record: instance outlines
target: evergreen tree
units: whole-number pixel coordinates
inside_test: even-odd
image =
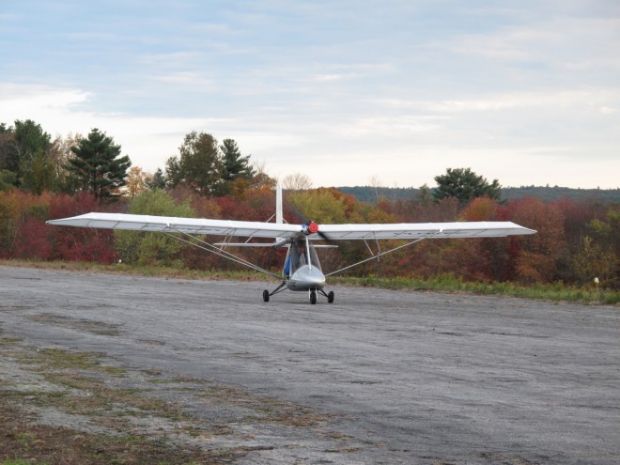
[[[12,172],[15,185],[39,194],[45,190],[52,190],[56,188],[58,183],[58,177],[56,167],[50,155],[52,147],[50,135],[44,131],[40,125],[31,120],[16,120],[14,127],[8,127],[4,124],[0,125],[0,169]]]
[[[166,186],[166,178],[161,168],[158,168],[151,179],[147,182],[149,189],[153,190],[158,189],[163,190]]]
[[[10,185],[17,185],[18,181],[19,159],[17,145],[13,128],[3,123],[0,126],[0,171],[4,173],[2,178],[5,188]]]
[[[438,186],[433,193],[435,200],[451,197],[457,198],[462,205],[477,197],[488,197],[494,199],[499,199],[501,186],[496,178],[490,185],[484,177],[478,175],[468,168],[464,169],[462,168],[454,169],[448,168],[446,174],[437,176],[434,178]]]
[[[416,198],[419,203],[426,206],[430,204],[432,200],[432,192],[430,188],[429,188],[427,184],[423,184],[419,189]]]
[[[246,179],[251,179],[255,173],[249,162],[250,155],[243,157],[236,142],[232,139],[225,139],[220,146],[220,150],[222,154],[223,170],[223,179],[226,181],[232,181],[240,177]]]
[[[180,184],[184,184],[203,195],[213,194],[220,191],[223,183],[222,175],[223,171],[223,164],[218,151],[217,141],[208,133],[198,133],[194,131],[186,135],[183,145],[179,148],[180,158],[174,157],[169,158],[167,164],[167,175],[169,186],[174,187]]]
[[[175,187],[183,182],[183,177],[181,169],[181,165],[177,156],[173,156],[167,159],[166,166],[166,176],[165,174],[166,187],[174,188]]]
[[[15,173],[9,170],[0,170],[0,191],[8,190],[14,187],[16,183],[16,177]]]
[[[114,198],[119,195],[118,189],[126,184],[127,171],[131,164],[128,156],[120,156],[121,150],[120,145],[115,145],[112,138],[95,128],[89,134],[87,138],[80,140],[77,146],[70,148],[74,155],[69,161],[67,168],[78,189],[90,192],[99,200]]]

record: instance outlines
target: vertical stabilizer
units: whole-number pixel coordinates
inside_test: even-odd
[[[283,214],[282,191],[282,186],[278,183],[277,187],[276,188],[276,223],[280,223],[280,224],[284,222]]]

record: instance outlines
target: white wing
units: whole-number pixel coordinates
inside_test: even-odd
[[[140,231],[159,232],[181,232],[191,234],[250,237],[282,239],[292,237],[301,231],[301,225],[269,223],[263,222],[233,221],[225,220],[142,215],[111,213],[97,213],[93,212],[75,217],[46,221],[52,225]]]
[[[390,224],[353,224],[331,225],[320,225],[319,230],[330,240],[372,240],[397,239],[412,240],[422,238],[465,238],[488,237],[503,237],[513,235],[535,234],[536,231],[516,224],[512,222],[452,222],[448,223],[412,223]]]
[[[210,219],[171,217],[110,213],[90,213],[74,217],[47,221],[50,225],[160,232],[180,232],[192,234],[276,239],[280,241],[292,238],[305,230],[304,225]],[[511,235],[534,234],[536,231],[523,227],[511,222],[454,222],[450,223],[412,223],[390,224],[324,224],[319,226],[319,230],[328,240],[372,240],[395,239],[411,240],[422,238],[455,238],[502,237]],[[321,240],[321,235],[313,234],[308,237],[314,240]]]

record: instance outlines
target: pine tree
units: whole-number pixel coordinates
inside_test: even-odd
[[[6,170],[13,173],[12,178],[15,185],[38,194],[48,190],[54,190],[58,183],[58,174],[53,160],[50,155],[53,148],[50,135],[42,129],[40,125],[31,120],[16,120],[14,128],[8,127],[4,124],[0,124],[0,170]]]
[[[469,168],[464,169],[460,168],[454,169],[448,168],[446,174],[434,177],[438,187],[433,191],[433,195],[436,200],[451,197],[457,198],[462,205],[477,197],[488,197],[494,199],[499,199],[501,191],[501,186],[496,178],[491,184],[483,177],[478,175]]]
[[[163,190],[166,186],[166,178],[161,168],[158,168],[149,182],[147,183],[149,188],[152,190],[158,189]]]
[[[220,146],[220,150],[222,154],[222,159],[224,167],[223,172],[223,179],[226,181],[232,181],[239,178],[251,179],[255,173],[249,162],[250,155],[243,157],[236,142],[232,139],[225,139]]]
[[[115,145],[112,138],[95,128],[89,134],[87,138],[81,139],[76,147],[72,147],[71,150],[75,156],[69,160],[67,168],[78,189],[90,192],[98,199],[103,200],[120,196],[118,189],[126,184],[127,169],[132,165],[128,156],[120,156],[121,150],[120,145]]]
[[[179,149],[180,158],[175,156],[168,158],[166,172],[167,181],[171,188],[183,184],[202,195],[210,195],[220,191],[223,181],[223,164],[218,149],[217,142],[213,136],[207,133],[198,133],[194,131],[186,135],[183,145]]]

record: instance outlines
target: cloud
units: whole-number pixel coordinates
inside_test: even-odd
[[[334,128],[335,132],[343,137],[358,137],[362,136],[383,137],[404,137],[438,130],[442,127],[439,123],[442,118],[431,116],[405,115],[397,116],[371,116],[354,119],[352,122],[338,125]]]
[[[191,65],[203,57],[203,53],[191,50],[179,50],[174,52],[162,53],[154,53],[144,54],[138,57],[137,62],[144,65],[163,66],[174,68]]]
[[[492,93],[469,98],[438,100],[413,100],[392,98],[375,100],[375,102],[387,108],[404,109],[416,109],[423,112],[450,114],[473,112],[494,112],[519,109],[539,109],[544,108],[558,111],[572,107],[598,109],[603,113],[609,108],[608,104],[613,101],[620,103],[620,89],[608,88],[597,88],[593,89],[570,89],[549,91],[545,90],[502,93]]]
[[[561,137],[527,138],[522,135],[509,138],[497,124],[495,113],[525,108],[520,124],[537,114],[542,105],[588,105],[603,118],[617,118],[616,105],[611,97],[619,98],[615,91],[558,91],[554,93],[496,94],[452,101],[413,101],[394,99],[379,102],[385,110],[370,109],[356,116],[326,115],[319,119],[314,111],[291,117],[289,109],[276,106],[230,117],[209,118],[165,117],[98,112],[91,109],[93,94],[80,89],[0,83],[0,121],[10,123],[16,119],[32,118],[54,135],[77,132],[86,134],[95,126],[110,134],[136,164],[149,171],[162,167],[169,156],[177,154],[184,136],[192,130],[207,131],[220,138],[233,136],[245,153],[252,153],[254,162],[264,162],[269,173],[278,177],[298,171],[309,175],[317,185],[342,185],[363,183],[377,174],[390,185],[415,186],[432,182],[432,177],[444,171],[446,167],[469,166],[490,178],[497,178],[505,185],[533,184],[562,184],[585,187],[617,187],[617,173],[620,169],[614,144],[602,136],[597,144],[576,142],[562,132]],[[486,131],[493,135],[494,139],[484,138],[479,121],[473,127],[468,112],[491,114]],[[513,118],[504,123],[511,129],[518,123]],[[589,181],[584,178],[584,170],[590,173]],[[580,116],[579,111],[567,112]],[[557,106],[559,113],[566,112]]]
[[[14,118],[20,118],[17,115],[29,114],[35,112],[44,111],[56,111],[60,109],[65,109],[84,102],[89,98],[90,94],[81,90],[62,88],[55,88],[38,85],[24,85],[12,83],[0,83],[0,110],[5,118],[9,115],[14,115]]]
[[[511,62],[541,62],[547,66],[568,67],[575,69],[582,68],[608,66],[619,67],[617,58],[620,53],[620,41],[618,41],[618,32],[620,28],[620,17],[559,17],[550,19],[540,19],[523,25],[500,28],[491,32],[475,34],[466,34],[441,42],[435,42],[433,46],[466,56],[476,56],[492,60]]]
[[[74,21],[68,30],[58,15],[44,21],[34,35],[23,17],[20,36],[7,28],[3,36],[7,58],[2,79],[18,82],[41,82],[49,85],[0,84],[0,122],[32,117],[51,133],[88,132],[93,126],[109,132],[137,164],[149,170],[164,166],[166,158],[175,153],[188,131],[197,130],[236,139],[243,152],[265,162],[271,175],[305,172],[313,177],[316,185],[363,183],[376,173],[389,184],[420,185],[450,166],[469,166],[506,184],[535,183],[617,186],[620,101],[620,22],[598,2],[564,1],[513,3],[507,7],[396,1],[376,5],[347,1],[335,6],[306,1],[293,5],[282,0],[255,3],[225,2],[207,10],[193,0],[170,8],[156,3],[143,16],[134,5],[121,17],[96,17],[97,28],[88,21]],[[99,34],[118,34],[125,47],[119,48]],[[18,1],[14,8],[22,14],[23,7]],[[80,40],[66,41],[67,33]]]
[[[79,89],[59,88],[8,83],[0,83],[0,122],[12,123],[16,119],[33,119],[47,131],[55,135],[64,135],[77,132],[86,135],[91,129],[96,127],[106,132],[122,145],[123,152],[129,154],[133,163],[151,171],[162,166],[167,157],[176,153],[185,135],[190,131],[235,126],[235,120],[228,118],[180,118],[139,116],[117,113],[99,113],[88,108],[92,94]]]
[[[202,90],[214,90],[216,86],[214,81],[204,76],[202,73],[185,71],[187,72],[177,72],[168,74],[156,75],[151,77],[152,80],[167,84],[177,85],[185,87],[194,87],[199,88]]]
[[[318,74],[310,77],[309,80],[320,83],[325,82],[329,82],[340,81],[354,78],[357,76],[353,74],[337,74],[334,73],[330,74]]]

